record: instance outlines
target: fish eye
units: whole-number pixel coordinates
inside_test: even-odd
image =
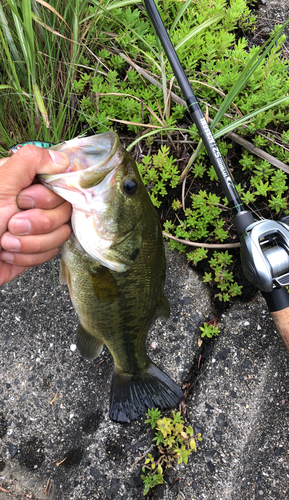
[[[123,183],[123,185],[122,187],[124,192],[128,195],[132,195],[136,193],[138,185],[137,184],[136,180],[132,178],[128,178],[130,179],[126,179]]]

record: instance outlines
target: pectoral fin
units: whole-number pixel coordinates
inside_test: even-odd
[[[100,353],[102,349],[103,342],[99,340],[95,337],[86,331],[80,323],[77,332],[77,347],[81,355],[87,359],[93,359],[97,357]]]
[[[143,226],[142,222],[133,227],[133,231],[129,232],[122,237],[115,241],[107,251],[106,250],[105,257],[110,261],[115,262],[123,265],[125,271],[131,268],[136,260],[141,250],[142,246],[142,238]]]
[[[70,274],[68,269],[63,259],[61,259],[60,266],[60,270],[59,279],[61,284],[66,285],[70,288],[71,280]]]
[[[119,293],[117,285],[109,269],[105,268],[106,267],[101,267],[99,271],[95,272],[91,272],[89,273],[93,290],[95,295],[97,299],[106,302],[113,302],[117,300]]]

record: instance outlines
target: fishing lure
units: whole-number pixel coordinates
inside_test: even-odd
[[[26,142],[25,142],[14,145],[9,149],[8,154],[14,154],[25,145],[33,145],[41,148],[45,148],[45,149],[53,146],[54,144],[49,142],[39,141],[28,141]]]
[[[13,145],[10,149],[9,148],[8,154],[14,154],[25,145],[33,145],[38,147],[47,149],[55,145],[55,144],[49,142],[41,141],[28,141],[26,142],[25,142]],[[76,137],[78,138],[82,138],[86,136],[87,132],[88,131],[86,131]]]

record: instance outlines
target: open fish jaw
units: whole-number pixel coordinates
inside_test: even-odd
[[[70,157],[70,165],[64,173],[56,175],[39,175],[41,182],[73,205],[73,209],[71,221],[74,234],[82,248],[86,251],[89,256],[108,268],[122,273],[128,269],[129,259],[117,252],[113,252],[114,243],[125,234],[129,234],[130,230],[120,228],[121,222],[113,224],[114,215],[111,206],[115,204],[117,185],[126,172],[126,153],[121,147],[118,136],[111,132],[87,138],[74,139],[55,146],[51,149],[65,152]]]
[[[91,188],[96,188],[106,177],[111,172],[121,163],[122,159],[119,139],[115,133],[111,132],[85,138],[75,138],[69,141],[64,142],[49,149],[66,153],[70,160],[70,164],[66,171],[60,174],[53,175],[45,174],[39,175],[40,181],[47,187],[69,202],[76,208],[88,211],[87,206],[91,207],[95,197],[98,195],[100,190],[95,189],[91,191]]]
[[[75,164],[75,170],[78,170],[80,165],[82,170],[103,169],[110,159],[115,153],[120,144],[118,136],[113,132],[107,132],[109,133],[100,134],[88,137],[76,138],[61,143],[50,148],[51,150],[65,152],[72,162],[66,171],[67,173],[72,172]]]

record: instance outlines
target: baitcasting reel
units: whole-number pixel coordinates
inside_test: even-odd
[[[248,280],[254,285],[264,292],[270,292],[276,288],[289,286],[289,227],[287,217],[278,222],[267,220],[262,220],[249,225],[243,232],[240,238],[241,242],[241,250],[242,268]]]

